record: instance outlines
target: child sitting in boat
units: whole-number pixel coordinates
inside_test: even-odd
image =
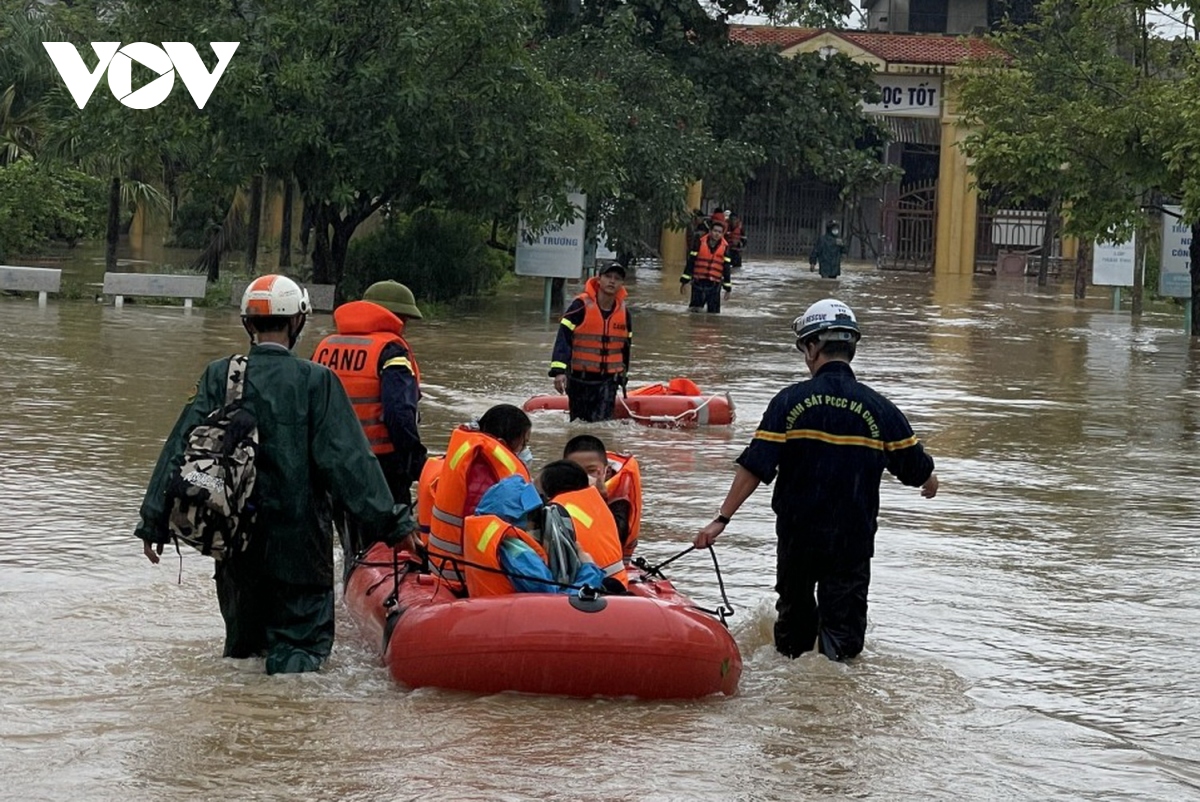
[[[605,499],[615,521],[625,564],[630,562],[638,541],[642,498],[639,464],[634,456],[608,451],[603,441],[593,435],[585,434],[572,437],[564,447],[563,458],[576,463],[586,471],[593,484]]]
[[[472,598],[519,592],[558,593],[569,592],[586,584],[598,588],[603,585],[605,575],[576,545],[572,519],[558,505],[545,505],[536,488],[517,475],[499,481],[483,495],[474,515],[466,517],[464,525],[465,545],[464,577],[468,593]]]
[[[570,516],[574,529],[576,543],[604,573],[606,578],[619,582],[623,590],[629,580],[625,569],[623,550],[616,521],[604,497],[593,483],[586,470],[574,461],[565,459],[550,463],[543,468],[538,478],[543,495],[547,500],[547,507],[559,507]]]

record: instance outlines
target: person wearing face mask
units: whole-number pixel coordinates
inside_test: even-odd
[[[623,592],[627,586],[628,578],[616,522],[603,496],[589,476],[586,470],[575,461],[564,459],[548,463],[539,474],[538,485],[548,505],[555,505],[567,514],[571,520],[576,542],[581,550],[584,560],[597,566],[606,581],[606,587],[614,592]],[[618,585],[607,584],[615,581]]]
[[[530,482],[528,466],[533,455],[528,445],[532,426],[529,416],[518,407],[508,404],[499,404],[487,410],[477,423],[460,426],[452,432],[432,497],[432,506],[428,533],[421,533],[431,571],[455,592],[464,590],[464,579],[458,561],[464,559],[463,530],[465,516],[473,515],[485,492],[502,479],[515,474]]]
[[[826,233],[819,237],[810,255],[810,272],[819,265],[820,276],[827,278],[837,278],[841,271],[840,264],[845,248],[840,237],[840,228],[837,223],[831,222],[826,226]]]
[[[602,440],[592,435],[582,434],[571,438],[564,447],[563,458],[574,462],[586,471],[592,483],[604,498],[615,520],[626,563],[630,562],[638,542],[642,504],[642,496],[640,470],[636,457],[607,450]]]

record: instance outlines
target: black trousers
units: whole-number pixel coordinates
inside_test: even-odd
[[[317,670],[331,653],[334,639],[334,592],[332,587],[295,585],[274,579],[264,571],[261,558],[251,550],[233,559],[218,562],[215,575],[217,597],[226,628],[224,656],[235,658],[266,656],[266,673],[298,673]]]
[[[710,281],[692,281],[691,295],[689,310],[698,311],[705,308],[708,313],[719,313],[721,309],[721,286],[718,282]]]
[[[863,649],[867,623],[868,593],[870,581],[870,559],[848,563],[825,556],[802,552],[781,553],[778,561],[776,591],[779,597],[776,606],[778,616],[774,629],[775,646],[780,653],[793,658],[813,649],[815,640],[820,652],[834,661],[856,657]]]
[[[618,387],[616,374],[605,375],[597,374],[593,376],[576,374],[568,375],[566,392],[568,397],[569,413],[570,420],[581,420],[587,422],[605,421],[612,418]]]

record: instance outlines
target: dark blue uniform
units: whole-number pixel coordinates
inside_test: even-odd
[[[926,454],[902,412],[886,398],[857,381],[848,362],[833,361],[822,366],[811,380],[794,384],[773,397],[750,444],[736,462],[766,484],[778,477],[771,504],[777,518],[778,553],[776,647],[791,657],[810,649],[820,630],[822,652],[838,660],[861,652],[866,627],[867,597],[879,505],[879,486],[885,468],[907,486],[921,487],[934,471],[933,459]]]
[[[418,480],[427,458],[427,450],[421,441],[418,425],[419,420],[418,405],[420,393],[416,378],[411,368],[409,351],[400,342],[392,342],[383,347],[379,358],[380,394],[383,411],[383,419],[395,451],[377,456],[396,502],[412,508],[411,484]]]

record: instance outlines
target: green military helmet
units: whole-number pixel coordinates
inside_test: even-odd
[[[416,304],[412,291],[404,285],[394,280],[387,280],[374,283],[365,291],[362,300],[371,302],[381,306],[396,314],[411,318],[421,319],[423,316]]]

